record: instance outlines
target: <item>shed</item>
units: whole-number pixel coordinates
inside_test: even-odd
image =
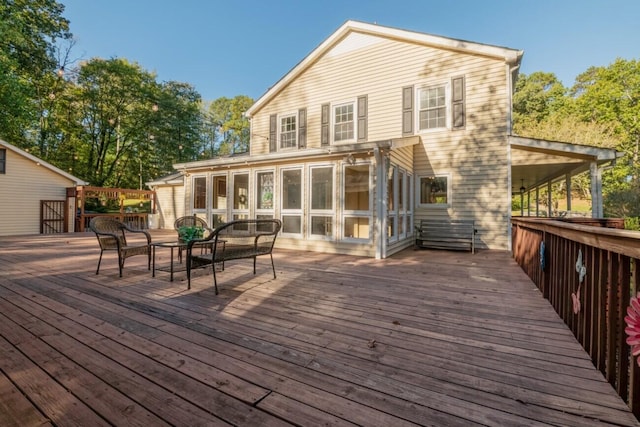
[[[47,234],[74,231],[74,216],[75,203],[67,198],[67,188],[87,184],[83,180],[72,175],[5,141],[0,139],[0,205],[0,236],[12,235]]]

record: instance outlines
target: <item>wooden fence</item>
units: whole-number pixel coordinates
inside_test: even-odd
[[[514,258],[547,298],[591,357],[594,364],[629,405],[636,417],[640,418],[640,369],[631,355],[630,346],[626,344],[625,317],[630,300],[640,288],[638,265],[640,258],[640,232],[617,229],[606,227],[619,227],[619,221],[594,223],[587,225],[555,220],[534,218],[512,218],[512,238]]]

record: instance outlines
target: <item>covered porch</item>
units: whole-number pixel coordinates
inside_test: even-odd
[[[621,154],[613,149],[514,136],[509,136],[509,142],[511,150],[511,193],[520,196],[522,207],[521,216],[572,216],[572,203],[571,178],[588,170],[589,174],[591,203],[591,218],[603,218],[602,187],[602,172],[610,167]],[[551,197],[551,188],[552,184],[563,180],[567,193],[566,206],[559,207],[554,212]],[[544,188],[546,200],[541,200],[540,192]],[[543,209],[540,204],[548,207]]]
[[[252,275],[252,261],[243,261],[219,274],[221,293],[215,297],[210,273],[197,275],[189,291],[179,275],[173,283],[162,273],[152,278],[141,256],[128,259],[123,279],[119,279],[116,260],[104,259],[100,275],[94,275],[99,250],[93,235],[78,233],[65,235],[0,238],[0,388],[0,418],[5,426],[44,425],[360,425],[377,426],[434,425],[456,426],[491,425],[635,426],[640,425],[547,300],[506,251],[482,251],[478,254],[408,249],[383,259],[278,249],[274,254],[278,279],[273,279],[269,265],[258,263],[258,275]],[[173,234],[151,229],[154,241],[174,239]]]

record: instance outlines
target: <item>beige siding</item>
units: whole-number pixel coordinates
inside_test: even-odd
[[[160,186],[155,188],[158,206],[158,228],[165,229],[173,229],[174,222],[177,218],[185,215],[185,207],[184,203],[185,197],[185,190],[184,186],[170,185]]]
[[[252,120],[252,131],[259,135],[269,135],[269,115],[294,111],[301,107],[307,107],[307,148],[320,147],[320,108],[322,104],[354,100],[361,95],[368,95],[368,141],[381,141],[402,136],[401,121],[401,87],[412,85],[416,87],[438,84],[450,84],[451,77],[464,75],[465,79],[466,126],[463,130],[416,133],[422,137],[422,144],[414,147],[414,158],[396,150],[392,155],[393,161],[414,172],[416,178],[421,175],[439,173],[451,173],[452,199],[450,209],[416,208],[415,219],[434,217],[474,218],[479,226],[479,247],[507,249],[508,223],[508,177],[506,126],[508,102],[507,83],[508,76],[504,61],[495,59],[369,36],[358,35],[344,41],[318,60],[257,113]],[[252,155],[268,152],[268,141],[263,138],[253,138]]]
[[[75,187],[75,183],[63,176],[35,163],[7,148],[6,174],[0,174],[0,219],[0,235],[38,234],[40,230],[40,200],[66,200],[66,187]]]

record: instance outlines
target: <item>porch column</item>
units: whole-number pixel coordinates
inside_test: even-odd
[[[386,168],[387,162],[383,152],[380,148],[375,148],[374,153],[376,177],[375,182],[375,195],[378,201],[374,209],[374,228],[373,232],[374,236],[375,254],[375,259],[384,259],[387,255],[387,238],[386,234],[387,226],[387,179]],[[411,226],[413,230],[413,223]]]
[[[538,217],[539,215],[539,187],[536,187],[535,191],[536,207],[536,211],[535,216]]]
[[[548,208],[547,217],[552,217],[553,206],[552,205],[552,192],[551,194],[552,186],[552,182],[548,180],[547,185],[547,200]]]
[[[590,174],[592,206],[592,218],[602,218],[603,216],[602,184],[602,175],[601,171],[598,167],[596,162],[591,162],[590,167]]]
[[[566,174],[565,178],[566,188],[567,200],[566,204],[567,216],[570,216],[571,206],[571,176],[570,174]]]

